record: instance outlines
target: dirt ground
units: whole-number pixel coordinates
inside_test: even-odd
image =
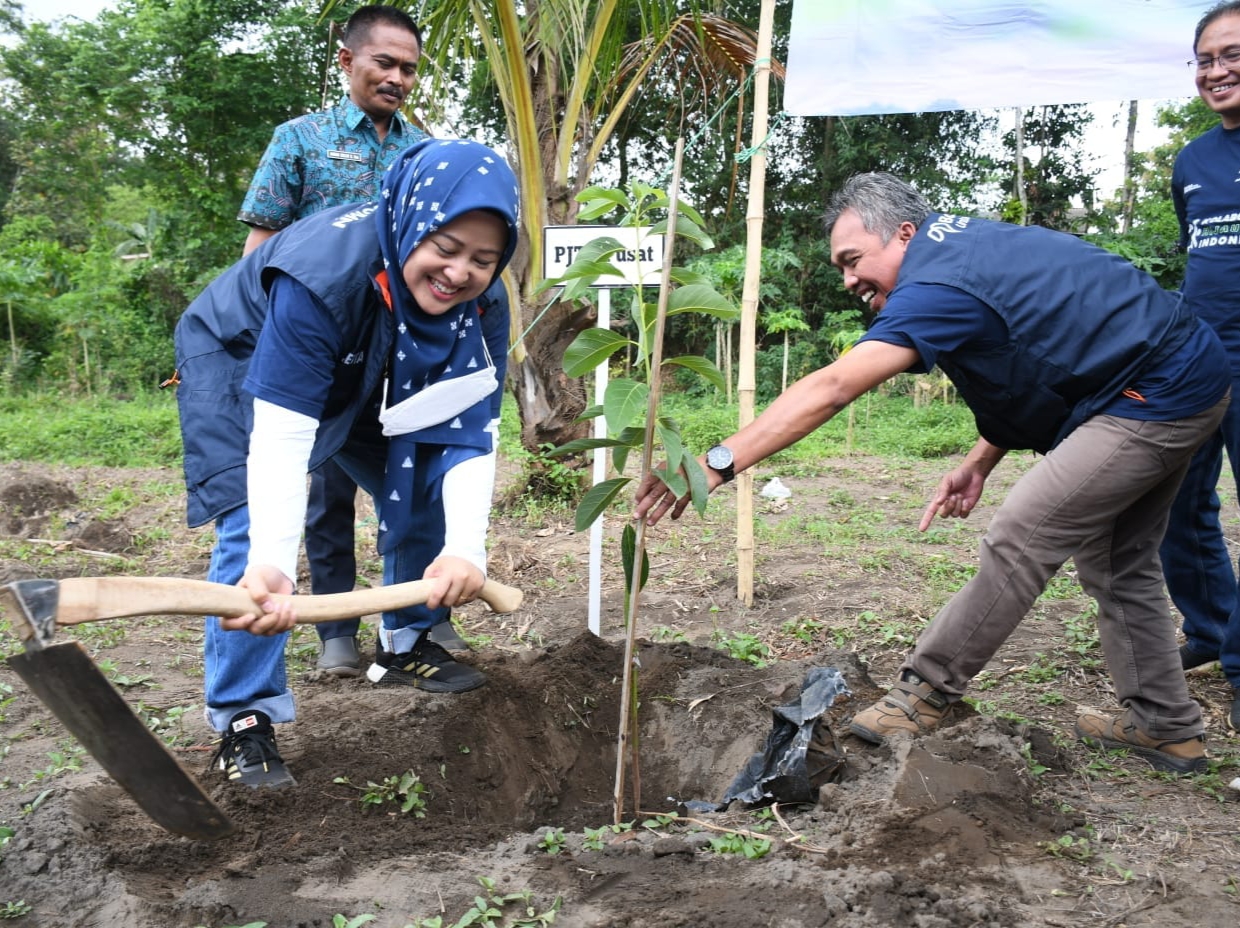
[[[782,475],[793,496],[784,502],[756,499],[756,599],[749,609],[736,600],[735,491],[725,487],[707,513],[648,533],[652,573],[638,616],[639,766],[628,770],[623,826],[611,829],[624,643],[617,519],[605,525],[601,638],[587,632],[589,543],[563,510],[510,509],[493,524],[492,575],[527,594],[520,611],[499,616],[471,603],[456,618],[490,684],[466,695],[439,696],[317,676],[314,632],[299,628],[287,652],[300,718],[279,730],[279,744],[299,785],[279,793],[226,786],[208,764],[215,748],[201,712],[201,621],[183,616],[118,620],[58,633],[81,640],[107,675],[236,826],[230,838],[198,842],[163,831],[75,743],[7,665],[0,665],[0,824],[13,833],[0,850],[0,918],[31,926],[346,926],[402,928],[439,915],[444,926],[465,924],[480,895],[492,899],[494,924],[551,924],[562,926],[945,928],[1016,926],[1234,926],[1240,923],[1240,794],[1227,786],[1240,772],[1240,744],[1223,726],[1230,692],[1215,666],[1189,676],[1205,714],[1214,772],[1185,782],[1154,774],[1139,760],[1091,751],[1071,740],[1072,720],[1080,707],[1114,705],[1084,598],[1066,569],[939,732],[874,748],[846,734],[847,719],[885,690],[910,643],[948,593],[966,579],[991,508],[1029,461],[1005,461],[974,516],[919,536],[914,529],[926,498],[951,461],[907,462],[853,456],[826,463],[821,473]],[[118,574],[204,577],[211,535],[183,528],[178,472],[0,465],[0,580]],[[812,668],[836,668],[851,692],[824,715],[813,748],[816,802],[692,813],[684,802],[718,802],[773,729],[773,708],[794,702]],[[427,787],[424,818],[391,803],[365,804],[366,785],[409,772]],[[7,656],[21,647],[4,628],[0,645]],[[377,564],[361,542],[368,578]]]

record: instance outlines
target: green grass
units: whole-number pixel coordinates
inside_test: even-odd
[[[977,433],[972,415],[962,403],[935,403],[915,408],[909,396],[873,393],[857,399],[850,447],[847,415],[843,413],[791,447],[772,457],[769,464],[780,474],[819,470],[823,459],[850,453],[884,455],[906,458],[935,458],[968,451],[976,441]],[[737,428],[738,406],[673,394],[665,397],[664,412],[678,422],[687,448],[701,451],[729,436]]]
[[[50,394],[0,398],[0,460],[40,461],[75,466],[158,466],[174,463],[180,459],[181,445],[175,398],[172,393],[154,393],[127,400],[92,398],[78,399]]]
[[[174,391],[143,394],[129,399],[68,397],[47,393],[0,397],[0,460],[41,461],[72,466],[160,466],[180,461],[181,443]],[[966,451],[977,437],[971,415],[961,403],[914,407],[908,396],[886,396],[875,393],[858,399],[851,448],[848,443],[847,416],[841,415],[795,445],[772,458],[771,463],[781,474],[820,470],[823,460],[851,452],[911,458],[937,457]],[[687,448],[699,452],[731,434],[736,428],[738,408],[712,398],[691,399],[682,394],[667,395],[664,412],[679,423]],[[501,455],[521,456],[519,417],[514,397],[506,394],[501,420]],[[117,499],[113,504],[122,509],[125,501]]]

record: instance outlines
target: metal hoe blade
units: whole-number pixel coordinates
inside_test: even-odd
[[[10,656],[6,661],[70,732],[154,821],[169,831],[192,839],[209,840],[221,838],[233,832],[233,825],[159,739],[142,722],[90,658],[80,642],[68,641]]]

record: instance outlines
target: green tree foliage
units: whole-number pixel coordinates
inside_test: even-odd
[[[1002,209],[1002,218],[1020,224],[1039,225],[1063,231],[1083,231],[1097,218],[1093,183],[1098,171],[1090,166],[1084,147],[1084,133],[1093,116],[1083,105],[1035,107],[1020,113],[1023,132],[1021,157],[1023,166],[1019,182],[1016,168],[1017,144],[1015,127],[1004,134],[1003,143],[1010,157],[999,166],[1011,195]],[[1073,213],[1078,201],[1084,208],[1083,216]],[[1017,186],[1023,182],[1023,199]]]
[[[1218,124],[1219,118],[1197,97],[1188,102],[1161,107],[1158,114],[1158,124],[1169,130],[1168,140],[1141,158],[1136,177],[1137,190],[1132,227],[1127,234],[1119,235],[1113,222],[1090,239],[1121,255],[1156,277],[1163,286],[1173,290],[1179,286],[1184,274],[1186,256],[1179,246],[1179,227],[1171,198],[1171,176],[1175,158],[1186,144]],[[1118,214],[1118,204],[1109,204],[1109,214]]]
[[[329,52],[326,35],[309,0],[122,0],[91,23],[73,19],[29,25],[0,55],[5,118],[0,121],[0,182],[11,179],[1,192],[6,250],[41,243],[43,252],[26,258],[44,285],[24,299],[13,319],[18,342],[26,347],[17,369],[6,372],[10,385],[59,384],[89,392],[149,388],[171,373],[171,330],[180,312],[198,289],[239,256],[246,229],[235,218],[250,177],[277,123],[318,106]]]

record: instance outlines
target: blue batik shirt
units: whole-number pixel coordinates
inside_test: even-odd
[[[428,136],[397,113],[392,118],[387,136],[381,142],[372,120],[347,96],[337,106],[290,120],[277,127],[255,173],[237,218],[250,226],[279,231],[299,219],[330,207],[372,199],[377,196],[379,179],[401,151]]]

